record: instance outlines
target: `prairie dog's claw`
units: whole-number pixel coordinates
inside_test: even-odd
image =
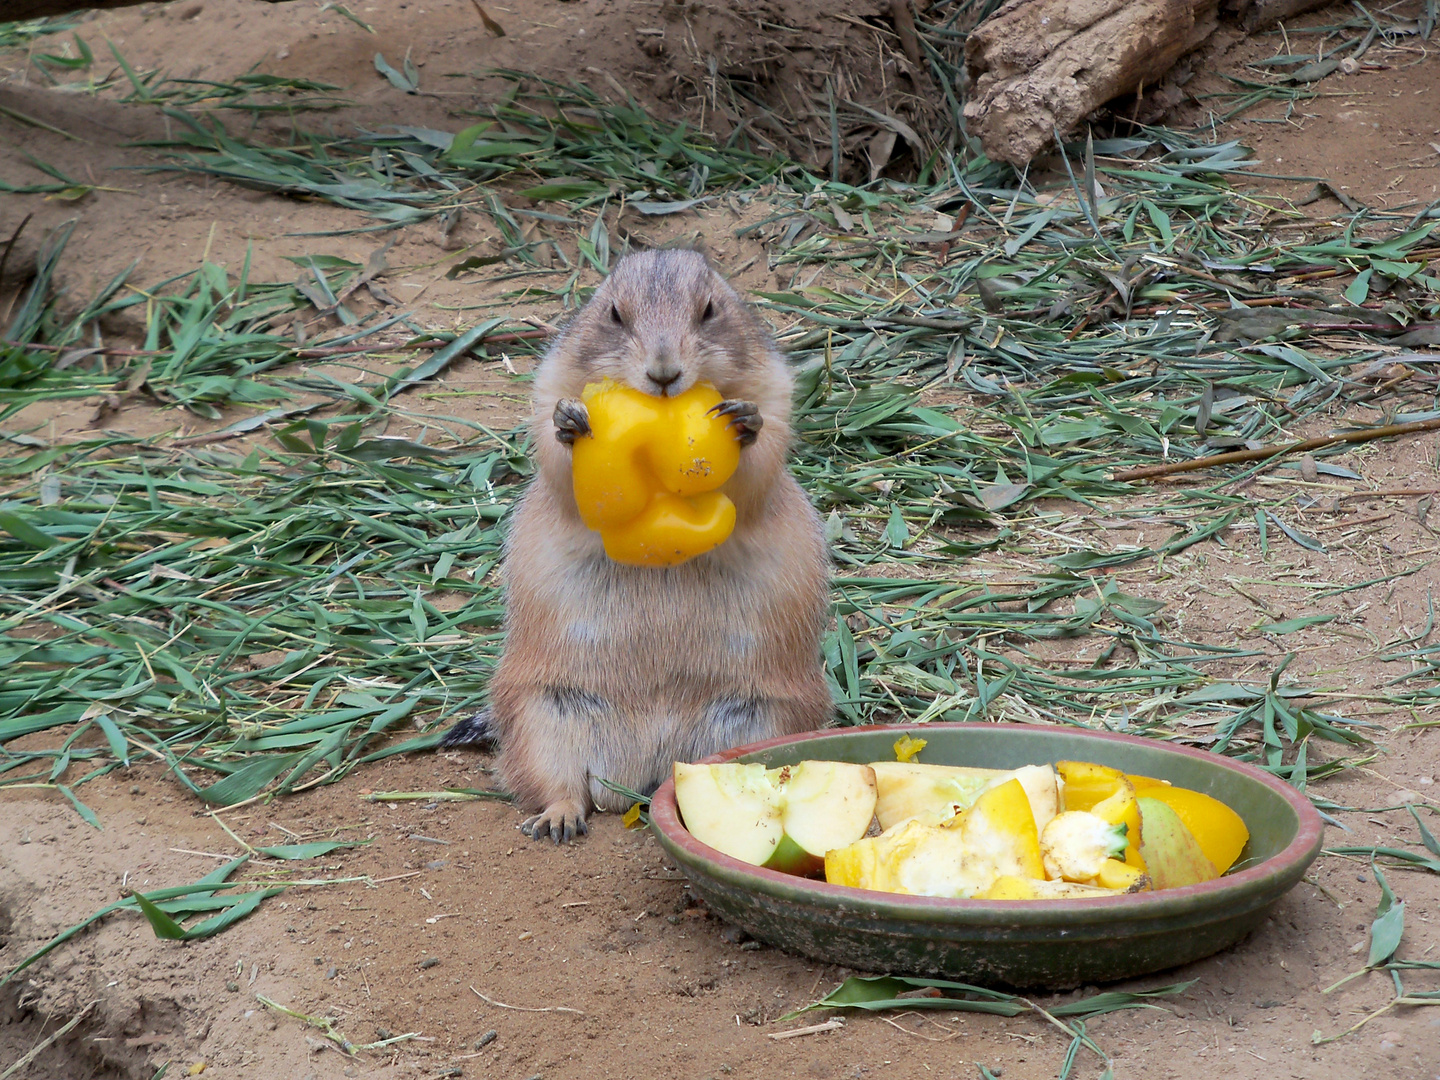
[[[587,408],[582,401],[574,399],[560,399],[556,404],[553,415],[557,440],[566,445],[573,445],[576,438],[591,435]]]
[[[587,835],[588,829],[583,810],[578,803],[571,801],[553,803],[540,813],[524,821],[519,827],[524,834],[534,840],[550,839],[557,845],[571,842],[579,835]]]
[[[728,399],[711,408],[709,412],[717,416],[729,417],[729,425],[734,431],[738,440],[742,446],[749,446],[755,442],[764,422],[757,405],[753,402],[736,399]]]

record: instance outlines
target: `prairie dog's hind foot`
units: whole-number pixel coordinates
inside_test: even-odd
[[[577,799],[563,799],[553,802],[538,814],[527,819],[519,827],[524,834],[534,840],[551,840],[557,845],[563,842],[570,843],[579,835],[588,834],[584,804]]]
[[[572,445],[577,438],[590,435],[591,431],[587,408],[583,402],[572,398],[562,398],[556,403],[553,415],[557,441],[566,445]]]
[[[734,432],[741,446],[749,446],[755,442],[764,422],[756,403],[737,399],[729,399],[721,402],[708,411],[714,415],[729,418],[729,426]]]

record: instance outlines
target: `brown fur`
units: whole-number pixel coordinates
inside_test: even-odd
[[[625,257],[556,341],[536,372],[532,437],[539,472],[515,513],[507,545],[507,641],[491,687],[493,723],[501,744],[500,775],[524,811],[539,812],[525,824],[529,835],[559,839],[583,830],[589,808],[623,809],[625,800],[597,782],[601,777],[645,793],[661,783],[675,760],[692,760],[744,742],[820,727],[833,711],[818,648],[828,609],[828,561],[820,519],[786,468],[793,379],[759,319],[697,252],[651,251]],[[579,398],[585,385],[607,377],[652,394],[678,367],[679,377],[662,389],[673,397],[701,380],[714,384],[724,398],[757,403],[764,424],[723,491],[737,504],[737,523],[731,538],[711,552],[672,568],[636,568],[606,558],[598,535],[583,526],[573,497],[570,448],[557,440],[553,413],[558,400]]]

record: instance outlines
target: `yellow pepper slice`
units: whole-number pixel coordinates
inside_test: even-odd
[[[1126,836],[1127,843],[1123,862],[1143,873],[1147,867],[1141,854],[1142,834],[1142,817],[1134,788],[1122,774],[1120,785],[1116,791],[1089,809],[1091,813],[1112,824],[1124,823],[1127,829]]]
[[[715,387],[702,383],[673,398],[658,398],[608,380],[587,386],[581,394],[589,415],[591,435],[576,439],[572,450],[573,491],[585,526],[600,533],[609,558],[629,565],[662,567],[678,564],[712,549],[728,538],[735,525],[735,508],[728,498],[716,490],[734,474],[739,464],[739,444],[726,419],[708,412],[723,400]]]

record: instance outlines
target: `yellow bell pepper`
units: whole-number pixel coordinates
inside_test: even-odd
[[[672,399],[652,396],[608,380],[587,386],[581,395],[589,416],[591,434],[574,440],[572,459],[573,489],[584,525],[600,533],[609,558],[628,565],[663,567],[678,564],[712,549],[727,539],[735,525],[735,505],[718,490],[738,469],[740,446],[726,419],[709,412],[723,400],[717,389],[701,383]]]

